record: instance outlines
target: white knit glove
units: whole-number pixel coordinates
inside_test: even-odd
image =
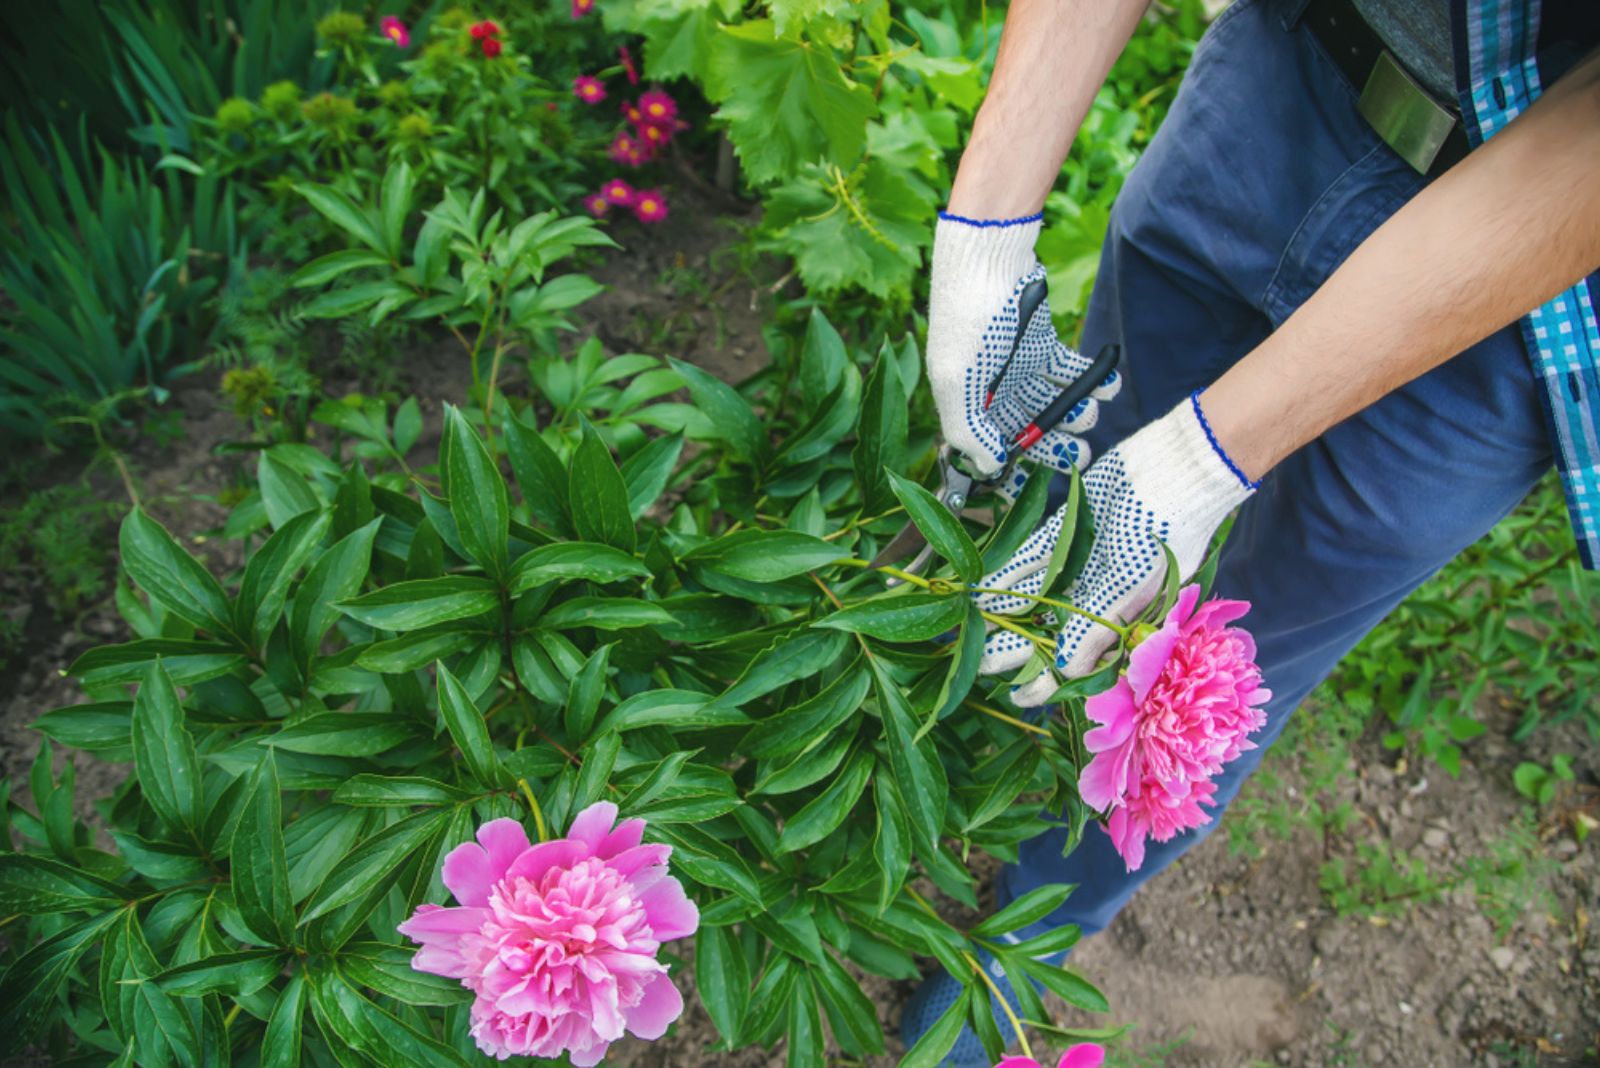
[[[1213,535],[1229,513],[1253,494],[1258,483],[1251,483],[1218,445],[1205,422],[1198,392],[1108,452],[1084,476],[1084,502],[1093,521],[1094,539],[1086,564],[1064,597],[1069,603],[1120,625],[1138,617],[1162,588],[1166,565],[1162,542],[1172,551],[1182,578],[1188,579],[1202,564]],[[1071,679],[1092,673],[1116,636],[1111,630],[1084,617],[1056,610],[1059,631],[1054,668],[1011,692],[1018,707],[1043,705],[1058,687],[1057,674]],[[1039,595],[1063,524],[1059,509],[1002,567],[982,580],[983,587]],[[990,674],[1012,671],[1027,662],[1033,647],[1019,634],[996,628],[987,641],[979,671]],[[979,595],[980,609],[1010,615],[1037,612],[1036,602],[1002,594]]]
[[[967,457],[975,471],[987,477],[999,473],[1008,461],[1008,445],[1064,388],[1088,369],[1092,361],[1062,345],[1054,330],[1047,300],[1041,300],[1026,323],[1019,323],[1018,300],[1031,283],[1043,283],[1045,272],[1032,251],[1041,227],[1041,215],[1012,220],[968,220],[941,211],[936,227],[931,270],[926,363],[945,441]],[[1077,435],[1093,427],[1098,419],[1098,399],[1111,399],[1121,386],[1115,371],[1057,426],[1026,451],[1026,457],[1061,472],[1088,464],[1089,448]],[[1019,466],[1002,492],[1014,497],[1027,477]],[[1012,363],[991,400],[988,389],[1009,355]]]

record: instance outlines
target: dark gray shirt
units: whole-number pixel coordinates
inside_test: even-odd
[[[1404,68],[1439,101],[1454,106],[1457,99],[1452,54],[1452,41],[1449,13],[1449,0],[1353,0],[1356,7]]]

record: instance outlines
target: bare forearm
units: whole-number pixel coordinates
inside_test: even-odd
[[[1428,187],[1375,231],[1283,326],[1206,391],[1203,404],[1221,443],[1250,477],[1257,477],[1325,430],[1528,312],[1600,265],[1600,59],[1592,56],[1504,131]]]
[[[953,184],[949,210],[957,214],[985,218],[1023,216],[1040,208],[1109,69],[1132,34],[1149,0],[1013,0],[1009,7],[993,78]]]

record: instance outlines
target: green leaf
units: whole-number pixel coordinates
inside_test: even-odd
[[[408,1005],[425,1006],[449,1006],[469,1002],[474,995],[457,980],[415,970],[412,965],[415,948],[371,942],[356,942],[342,947],[336,956],[339,966],[348,979]]]
[[[246,925],[264,945],[287,945],[290,941],[295,927],[282,825],[280,791],[274,755],[269,750],[262,758],[250,780],[249,792],[242,801],[239,822],[235,831],[230,859],[230,873],[235,902]]]
[[[905,812],[905,804],[895,787],[892,779],[880,774],[874,778],[874,799],[877,822],[873,846],[874,858],[882,874],[877,904],[879,914],[887,909],[898,895],[909,873],[912,852],[911,827]]]
[[[582,763],[574,790],[572,809],[580,810],[601,799],[611,775],[621,748],[621,735],[614,732],[601,732],[584,747]]]
[[[105,912],[60,931],[19,955],[0,979],[0,987],[8,995],[0,1000],[0,1058],[22,1053],[53,1012],[58,992],[79,959],[104,929],[124,913],[120,910]]]
[[[861,488],[864,515],[878,515],[888,507],[891,497],[887,475],[902,469],[907,443],[909,401],[899,375],[897,361],[886,339],[867,382],[857,430],[857,442],[851,457],[858,484]]]
[[[500,600],[497,588],[492,580],[469,575],[451,575],[440,578],[416,580],[391,584],[355,599],[339,601],[336,605],[344,614],[376,628],[393,631],[410,631],[454,620],[481,615],[499,608]]]
[[[1004,908],[988,917],[971,929],[971,934],[977,937],[991,938],[1017,930],[1045,917],[1062,906],[1076,886],[1068,884],[1046,884],[1028,892],[1014,900]]]
[[[121,527],[119,545],[122,564],[136,584],[173,615],[219,635],[235,637],[230,624],[231,614],[226,596],[214,577],[179,545],[163,527],[138,508],[128,514]]]
[[[296,270],[289,278],[289,285],[296,287],[322,286],[343,274],[353,270],[370,267],[388,267],[389,259],[381,253],[362,249],[344,249],[315,259]]]
[[[919,740],[940,720],[952,713],[969,694],[976,680],[987,635],[984,621],[975,601],[969,601],[965,617],[955,643],[956,652],[946,673],[932,711],[916,735]]]
[[[441,716],[471,775],[486,787],[504,786],[504,778],[492,744],[484,717],[462,685],[441,661],[436,664],[437,697]]]
[[[815,992],[805,973],[802,973],[792,988],[788,1007],[786,1068],[811,1068],[825,1063],[825,1042]]]
[[[444,489],[463,544],[469,556],[493,578],[502,579],[506,571],[509,524],[509,501],[505,482],[479,435],[454,406],[447,406],[445,414],[444,458]]]
[[[900,593],[896,592],[852,605],[814,622],[813,626],[864,634],[887,641],[904,642],[928,641],[961,625],[967,613],[968,598],[963,594]]]
[[[311,989],[311,1003],[319,1023],[332,1042],[343,1042],[375,1063],[383,1065],[437,1065],[466,1067],[468,1061],[455,1050],[424,1034],[363,996],[341,975],[324,975],[316,977]]]
[[[627,485],[608,448],[595,430],[585,422],[583,435],[572,457],[569,474],[568,496],[574,527],[580,539],[604,543],[631,554],[637,542]]]
[[[849,817],[867,784],[876,762],[870,751],[864,749],[857,752],[826,790],[814,798],[785,823],[779,838],[778,853],[787,853],[813,845],[834,832]]]
[[[278,732],[263,739],[263,744],[290,752],[317,755],[356,757],[376,756],[418,736],[417,722],[386,712],[320,712],[304,718]]]
[[[163,638],[149,638],[90,649],[70,665],[68,673],[80,678],[86,688],[99,689],[110,686],[130,684],[139,681],[152,664],[159,660],[175,685],[193,685],[228,673],[247,661],[237,644],[227,645],[214,642]]]
[[[1075,577],[1076,567],[1071,567],[1074,546],[1084,539],[1080,527],[1091,525],[1082,521],[1086,519],[1081,508],[1082,498],[1082,477],[1074,470],[1069,476],[1070,482],[1068,497],[1058,510],[1062,517],[1061,528],[1046,571],[1041,592],[1043,596],[1052,596],[1061,585]]]
[[[675,622],[674,617],[656,603],[632,598],[590,597],[578,597],[561,603],[548,611],[541,619],[541,627],[557,631],[580,627],[591,627],[604,630],[614,630],[653,626],[670,626]]]
[[[736,1043],[748,1009],[750,993],[750,973],[744,953],[729,928],[708,926],[702,923],[695,941],[695,968],[696,990],[713,1023],[724,1038],[723,1047],[732,1048]]]
[[[0,916],[33,915],[78,911],[100,911],[116,908],[130,893],[116,884],[49,858],[0,851]]]
[[[256,647],[263,646],[281,616],[294,577],[319,547],[332,522],[332,513],[327,511],[307,511],[293,517],[275,531],[250,558],[246,566],[235,608],[235,629],[239,634],[251,637]]]
[[[168,993],[184,997],[196,997],[217,993],[236,998],[248,997],[265,987],[281,973],[285,958],[285,954],[276,948],[217,954],[163,971],[153,979]]]
[[[383,521],[374,519],[337,541],[331,548],[320,554],[296,592],[289,610],[290,639],[299,663],[308,668],[326,634],[342,613],[334,603],[355,595],[360,589],[370,568],[372,546]]]
[[[509,583],[510,595],[515,596],[550,582],[577,579],[605,583],[650,576],[650,569],[627,552],[609,545],[580,541],[576,542],[558,542],[536,548],[522,555],[513,565]]]
[[[443,828],[450,816],[450,810],[440,809],[415,814],[389,826],[366,839],[338,865],[302,908],[300,920],[302,925],[330,912],[334,909],[363,897],[386,880],[433,835]]]
[[[866,143],[865,124],[878,108],[868,87],[847,80],[836,57],[827,46],[778,38],[770,20],[758,19],[723,27],[710,58],[706,84],[708,96],[721,105],[717,116],[729,125],[729,134],[751,182],[759,184],[791,176],[801,164],[823,159],[847,171],[858,162]]]
[[[433,779],[419,776],[384,776],[369,774],[360,774],[344,781],[334,792],[333,799],[338,804],[368,807],[392,807],[453,804],[470,799],[471,795],[466,791]]]
[[[851,362],[842,338],[818,306],[812,306],[799,358],[799,378],[802,401],[809,409],[819,405],[842,381],[846,366]]]
[[[535,429],[527,426],[508,415],[503,424],[503,438],[512,467],[524,500],[533,515],[562,534],[570,534],[572,529],[568,500],[568,473],[560,459]]]
[[[203,824],[201,775],[193,740],[184,725],[184,714],[171,679],[158,661],[149,668],[134,700],[131,737],[136,772],[143,794],[162,821],[171,827],[195,831]]]
[[[447,630],[414,632],[392,639],[374,643],[360,652],[355,661],[357,667],[364,670],[391,675],[403,674],[415,670],[442,658],[467,649],[474,641],[474,636],[466,631]]]
[[[1002,518],[984,546],[982,555],[985,574],[992,573],[1006,564],[1026,540],[1038,529],[1043,518],[1049,495],[1050,473],[1043,472],[1029,464],[1029,476],[1022,491]]]
[[[321,508],[321,502],[302,475],[276,456],[271,449],[262,453],[257,466],[257,477],[263,504],[272,528],[277,529],[299,514]]]
[[[842,634],[811,630],[785,633],[754,658],[733,685],[717,698],[717,705],[739,706],[796,680],[811,677],[839,659],[849,640]]]
[[[305,184],[295,184],[295,190],[307,200],[317,212],[372,250],[387,257],[386,243],[376,224],[344,194],[328,186]]]
[[[899,1068],[937,1068],[961,1034],[973,1000],[973,987],[967,985],[960,995],[906,1054],[900,1062]]]
[[[779,714],[760,721],[745,737],[739,749],[749,756],[759,758],[779,757],[800,750],[813,740],[832,731],[860,707],[871,684],[871,677],[858,658],[854,664],[814,697]]]
[[[879,660],[873,659],[871,664],[876,680],[885,741],[895,782],[918,841],[928,850],[937,848],[948,800],[948,785],[943,768],[928,741],[914,742],[915,726],[912,712],[899,686],[885,672]]]
[[[307,989],[303,974],[296,973],[290,979],[273,1006],[262,1041],[260,1058],[262,1068],[298,1068],[301,1060],[302,1031]]]
[[[729,534],[694,549],[683,558],[697,560],[708,569],[742,579],[758,582],[775,582],[811,571],[849,555],[848,550],[811,536],[793,531],[746,529]]]
[[[751,406],[735,389],[694,365],[669,357],[670,364],[683,378],[696,408],[706,415],[711,429],[706,434],[707,439],[724,442],[732,459],[751,463],[766,450],[766,432]]]
[[[1025,958],[1019,962],[1023,970],[1031,977],[1037,980],[1069,1005],[1090,1012],[1104,1013],[1109,1011],[1109,1005],[1104,996],[1094,985],[1075,973],[1046,963]]]
[[[905,507],[909,517],[936,552],[950,562],[962,580],[975,584],[983,575],[983,562],[975,544],[957,517],[930,492],[914,482],[888,471],[891,490]]]
[[[842,1040],[847,1035],[859,1051],[879,1055],[884,1051],[883,1034],[873,1002],[864,994],[858,981],[832,956],[825,954],[822,966],[812,970],[811,974],[828,1009],[835,1036]]]
[[[624,731],[665,724],[677,730],[698,729],[749,724],[748,717],[736,708],[715,704],[707,694],[673,689],[648,690],[631,696],[619,704],[604,717],[594,731],[596,735],[611,731]]]
[[[682,434],[670,434],[655,438],[629,456],[620,467],[627,490],[630,514],[636,521],[654,504],[664,491],[681,455],[684,440]]]
[[[571,680],[564,715],[564,723],[569,739],[580,745],[588,738],[604,692],[612,644],[599,646],[589,657],[583,667]]]

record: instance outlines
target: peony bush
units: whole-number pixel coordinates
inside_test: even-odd
[[[2,783],[0,1054],[39,1048],[66,1064],[471,1064],[514,1055],[595,1064],[613,1043],[656,1039],[697,999],[728,1049],[782,1044],[793,1066],[884,1052],[886,1040],[863,977],[908,981],[946,967],[968,990],[903,1063],[935,1064],[971,1017],[999,1060],[983,952],[1011,976],[1027,1019],[1046,1022],[1033,982],[1090,1011],[1108,1007],[1088,979],[1033,958],[1071,947],[1072,928],[1017,944],[1005,937],[1055,910],[1071,887],[1043,887],[966,930],[946,920],[938,899],[979,906],[974,854],[1006,858],[1053,820],[1083,834],[1100,804],[1129,813],[1170,758],[1197,781],[1247,735],[1259,690],[1227,608],[1170,585],[1142,622],[1127,682],[1118,663],[1059,688],[1060,708],[1037,720],[1007,703],[1007,681],[976,677],[988,620],[965,591],[1035,528],[1046,506],[1044,477],[993,522],[951,517],[919,483],[932,463],[932,437],[914,403],[921,359],[909,340],[855,350],[816,312],[800,337],[772,333],[773,366],[737,389],[680,360],[603,352],[597,342],[531,367],[532,394],[445,412],[437,456],[423,452],[417,408],[352,397],[326,448],[284,443],[260,452],[257,489],[235,505],[223,534],[243,546],[238,567],[217,571],[141,510],[122,524],[119,605],[136,637],[86,653],[71,667],[85,700],[39,716],[46,741],[27,783]],[[910,518],[926,533],[941,562],[893,588],[867,562]],[[127,780],[85,821],[61,747],[127,766]],[[1041,601],[1061,596],[1092,532],[1072,493],[1073,526]],[[1170,737],[1139,726],[1160,705],[1190,717]]]

